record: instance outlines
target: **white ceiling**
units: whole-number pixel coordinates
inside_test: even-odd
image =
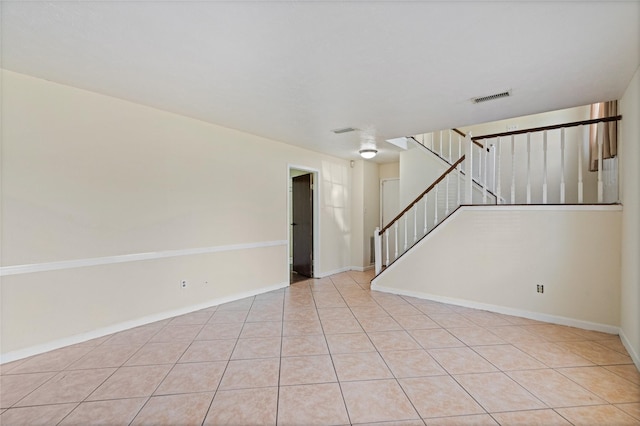
[[[124,99],[345,158],[356,158],[359,147],[358,132],[335,135],[330,130],[344,127],[375,128],[381,162],[392,160],[394,148],[382,141],[389,138],[507,118],[619,98],[640,64],[640,1],[487,2],[483,1],[448,2],[290,1],[217,2],[211,1],[1,1],[2,68]],[[511,89],[511,98],[474,105],[468,99]]]

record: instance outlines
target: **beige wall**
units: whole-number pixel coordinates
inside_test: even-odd
[[[381,164],[378,166],[379,180],[386,179],[399,178],[400,174],[399,167],[399,162]]]
[[[350,162],[244,133],[105,96],[6,71],[2,71],[2,352],[15,354],[70,341],[84,333],[97,333],[140,321],[288,284],[288,168],[296,166],[318,171],[320,247],[318,275],[347,269],[350,264]],[[99,266],[82,265],[88,259],[106,263]],[[11,274],[20,265],[26,265],[22,271],[42,271]],[[190,281],[186,289],[179,288],[182,278]],[[49,267],[63,268],[55,271],[44,271]],[[135,261],[141,253],[148,259]]]
[[[380,276],[374,280],[372,288],[397,292],[573,325],[615,332],[619,324],[620,294],[620,227],[621,213],[618,207],[602,207],[600,211],[579,210],[580,207],[495,207],[464,207],[390,267]],[[544,284],[544,294],[536,293],[536,284]]]
[[[351,264],[356,267],[363,267],[364,249],[362,242],[364,241],[364,203],[365,196],[364,181],[364,173],[365,161],[361,160],[356,160],[353,162],[352,173],[351,201],[351,242]]]
[[[422,147],[412,143],[410,148],[400,153],[399,171],[400,183],[400,202],[401,208],[404,208],[426,189],[439,177],[448,169],[448,165]]]
[[[589,119],[589,115],[590,107],[587,105],[536,114],[474,125],[458,128],[466,134],[470,133],[474,136],[478,136],[504,132],[506,132],[510,126],[515,126],[519,130],[583,120]]]
[[[351,199],[352,213],[351,221],[352,225],[352,255],[351,268],[358,270],[363,270],[371,267],[371,239],[375,229],[379,224],[379,182],[378,165],[370,161],[360,160],[353,161],[352,176],[352,195]]]
[[[619,103],[620,112],[623,116],[619,129],[620,137],[621,200],[623,204],[622,227],[622,262],[621,285],[621,337],[639,369],[640,366],[640,220],[640,75],[640,69],[638,69]]]
[[[363,211],[364,223],[364,238],[363,242],[364,252],[363,265],[366,267],[372,267],[372,239],[375,229],[379,226],[380,220],[380,186],[379,169],[378,165],[372,162],[365,162],[364,176],[365,186],[364,213]]]

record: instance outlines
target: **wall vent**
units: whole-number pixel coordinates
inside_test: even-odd
[[[359,130],[359,129],[351,127],[348,127],[344,128],[336,129],[332,130],[333,133],[338,134],[346,133],[355,131]]]
[[[511,94],[511,90],[486,96],[472,98],[471,101],[475,104],[479,103],[498,99],[506,97],[509,97]]]

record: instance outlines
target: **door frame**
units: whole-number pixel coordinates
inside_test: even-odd
[[[313,278],[318,276],[319,257],[320,249],[319,237],[320,233],[319,216],[319,197],[321,182],[319,177],[321,172],[317,169],[303,166],[291,164],[287,164],[287,185],[286,190],[287,198],[287,220],[286,224],[287,234],[287,242],[286,265],[288,279],[290,282],[290,259],[292,239],[292,231],[291,227],[292,215],[292,200],[290,194],[292,189],[291,182],[291,171],[294,170],[302,171],[306,173],[312,174],[313,190],[312,188],[313,198],[312,218],[313,224],[313,235],[312,248],[313,252],[312,271]]]

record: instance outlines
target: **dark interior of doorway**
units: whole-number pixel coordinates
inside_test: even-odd
[[[291,230],[292,264],[290,282],[295,282],[313,277],[313,207],[313,173],[306,172],[292,177],[291,212]]]

